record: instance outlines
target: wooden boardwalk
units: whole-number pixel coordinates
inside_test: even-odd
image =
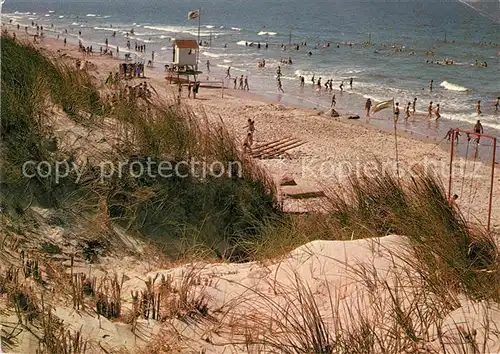
[[[251,156],[255,158],[265,159],[268,158],[273,158],[279,156],[288,151],[303,145],[307,142],[291,137],[292,136],[287,136],[287,137],[269,142],[263,144],[257,145],[252,149]]]

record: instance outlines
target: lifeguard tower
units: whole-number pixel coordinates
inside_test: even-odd
[[[172,71],[181,73],[190,72],[196,72],[198,68],[198,58],[199,46],[196,40],[175,40],[173,46],[171,69]]]

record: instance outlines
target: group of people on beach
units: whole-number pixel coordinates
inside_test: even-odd
[[[238,77],[234,77],[233,80],[234,85],[234,89],[247,90],[249,90],[248,77],[248,76],[241,75],[238,79]],[[239,86],[237,87],[238,82],[239,82]]]
[[[124,62],[119,64],[119,72],[122,77],[127,78],[145,77],[145,72],[144,63],[137,62],[133,63],[128,63]]]

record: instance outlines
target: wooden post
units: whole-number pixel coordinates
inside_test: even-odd
[[[393,118],[394,126],[395,146],[396,164],[397,170],[397,174],[398,178],[400,177],[399,168],[399,158],[398,151],[397,132],[397,122],[395,112],[395,104],[394,97],[392,101],[393,109]]]
[[[493,197],[494,176],[495,165],[496,161],[496,148],[497,140],[495,136],[492,140],[493,140],[493,155],[492,162],[491,179],[490,186],[489,207],[488,212],[487,227],[487,231],[490,232],[491,220],[492,205]]]
[[[452,173],[453,165],[454,149],[455,139],[455,135],[456,133],[454,128],[451,135],[451,142],[450,161],[449,175],[448,188],[448,198],[450,201],[452,197],[451,193],[452,183]]]

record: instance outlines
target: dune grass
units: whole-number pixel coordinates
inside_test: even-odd
[[[124,88],[118,89],[118,99],[112,106],[100,97],[99,91],[88,74],[65,62],[50,59],[34,47],[2,37],[2,132],[4,164],[2,171],[2,197],[12,209],[24,211],[32,204],[74,210],[84,213],[102,213],[101,221],[108,229],[114,222],[156,243],[174,258],[187,252],[181,244],[202,250],[207,256],[236,260],[248,260],[247,255],[237,247],[241,239],[257,234],[263,219],[280,213],[275,184],[263,170],[239,151],[236,140],[221,123],[210,122],[206,117],[196,115],[186,106],[158,100],[149,101],[123,96]],[[108,135],[117,141],[110,149],[96,152],[100,159],[88,162],[80,183],[73,172],[56,184],[53,174],[47,178],[24,178],[21,173],[25,161],[46,161],[51,168],[60,160],[73,161],[77,154],[76,147],[59,147],[52,126],[52,108],[59,105],[69,117],[85,128],[107,130]],[[171,166],[166,175],[159,175],[158,170],[152,170],[153,176],[148,173],[147,166],[148,161]],[[105,175],[107,166],[113,166],[117,173]],[[110,123],[113,129],[102,123]],[[28,172],[35,173],[32,167]]]
[[[255,259],[264,259],[286,253],[303,244],[313,240],[345,240],[374,237],[394,234],[408,237],[418,262],[418,269],[436,292],[441,287],[451,287],[476,298],[500,300],[500,271],[499,252],[492,235],[479,228],[468,225],[459,209],[448,202],[442,183],[432,172],[419,170],[406,180],[400,180],[391,174],[381,171],[368,175],[352,175],[340,190],[328,190],[324,214],[290,216],[271,220],[263,233],[259,237],[249,241],[244,245]]]

